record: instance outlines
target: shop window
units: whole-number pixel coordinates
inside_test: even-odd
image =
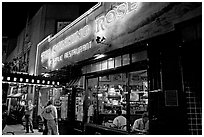
[[[97,62],[99,63],[96,63],[96,71],[101,71],[101,62]]]
[[[122,63],[123,61],[122,65],[125,66],[123,65],[128,65],[130,62],[129,54],[126,54],[122,56]]]
[[[75,116],[77,121],[81,121],[82,123],[83,119],[83,108],[84,94],[83,90],[77,90],[76,96],[75,109]]]
[[[122,66],[121,65],[121,56],[119,56],[115,58],[115,68],[118,67]]]
[[[96,70],[96,62],[95,64],[91,64],[91,72],[95,72]]]
[[[88,109],[88,113],[87,122],[102,125],[108,127],[112,127],[113,129],[113,121],[115,117],[117,117],[116,111],[119,109],[122,110],[122,115],[127,118],[127,114],[130,114],[130,119],[128,119],[131,125],[133,125],[134,121],[139,118],[141,118],[142,113],[146,112],[147,111],[148,99],[148,95],[147,88],[148,90],[147,77],[147,71],[145,70],[140,70],[142,71],[129,72],[128,74],[124,73],[120,73],[102,76],[94,78],[88,79],[88,98],[93,106],[89,105]],[[130,104],[130,109],[127,109],[127,100]],[[131,90],[128,94],[127,89]],[[129,82],[129,88],[126,87]],[[128,128],[123,128],[125,129],[119,129],[121,130],[125,130]],[[127,110],[131,110],[128,113]]]
[[[132,63],[144,60],[148,59],[147,58],[147,51],[143,51],[139,52],[132,54]]]
[[[114,68],[114,58],[110,58],[109,60],[108,58],[108,69]]]
[[[91,68],[92,72],[100,71],[101,69],[101,62],[97,62],[97,63],[91,65]]]
[[[87,68],[87,73],[90,73],[91,71],[91,65],[87,65],[86,70]]]
[[[102,70],[106,70],[108,66],[107,65],[107,60],[103,61],[102,62]]]
[[[148,99],[148,95],[147,88],[148,90],[147,77],[147,72],[146,70],[142,70],[142,71],[131,72],[130,75],[130,86],[129,84],[130,90],[130,103],[131,105],[130,110],[130,114],[142,114],[139,112],[142,112],[147,111]],[[133,122],[135,121],[130,121]]]
[[[87,98],[85,106],[86,105],[87,107],[87,123],[96,123],[96,112],[97,108],[96,110],[97,106],[97,97],[98,89],[97,91],[98,78],[93,78],[88,80],[88,83],[87,87],[88,87],[86,94]]]

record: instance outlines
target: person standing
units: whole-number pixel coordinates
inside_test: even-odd
[[[29,99],[28,104],[25,109],[25,114],[26,128],[26,133],[29,133],[29,127],[30,125],[30,129],[32,133],[34,133],[33,128],[32,118],[33,110],[34,106],[32,104],[32,100],[30,100]]]
[[[46,120],[47,121],[48,135],[56,135],[60,134],[58,132],[58,121],[57,110],[55,106],[53,105],[51,100],[49,100],[46,107],[45,108],[42,113],[42,115]]]

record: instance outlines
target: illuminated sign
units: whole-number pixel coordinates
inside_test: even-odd
[[[99,17],[95,20],[96,26],[96,33],[97,33],[101,31],[105,30],[106,27],[115,21],[122,18],[126,15],[132,12],[133,11],[134,11],[138,8],[138,4],[140,3],[137,2],[125,2],[127,3],[123,3],[118,6],[112,10],[111,10],[105,15]]]
[[[81,41],[82,40],[86,37],[89,36],[90,32],[90,29],[88,25],[87,25],[81,29],[77,31],[73,34],[65,38],[64,40],[60,41],[50,49],[47,50],[42,53],[41,54],[41,61],[42,63],[51,58],[58,55],[61,52],[65,50],[74,44],[76,44],[76,43]]]
[[[90,32],[90,28],[89,25],[87,25],[81,29],[77,31],[73,34],[67,37],[63,40],[59,42],[55,45],[53,46],[52,51],[53,52],[52,54],[58,53],[64,50],[69,47],[73,44],[75,44],[80,41],[84,39],[85,37],[89,36]]]
[[[90,42],[83,45],[70,51],[69,51],[64,54],[64,58],[70,58],[75,55],[80,54],[82,52],[87,50],[91,48],[91,40]]]
[[[114,29],[113,26],[119,26],[123,23],[121,22],[117,23],[117,21],[127,21],[128,18],[133,15],[134,14],[129,14],[137,10],[139,6],[139,2],[125,2],[115,7],[102,16],[100,16],[93,21],[91,19],[91,23],[89,23],[78,30],[70,34],[64,38],[62,39],[63,35],[67,35],[64,31],[57,34],[51,38],[48,39],[49,46],[50,45],[55,44],[48,49],[42,52],[40,56],[41,58],[41,64],[45,63],[46,62],[49,68],[54,69],[57,64],[65,59],[69,59],[86,51],[90,50],[93,46],[93,39],[88,40],[86,40],[90,38],[91,34],[97,35],[98,37],[99,33],[105,30],[107,33],[112,34],[113,32],[110,28]],[[89,18],[88,18],[83,20],[85,24]],[[54,40],[59,42],[49,42],[53,40]],[[72,31],[69,27],[68,31]],[[119,35],[118,31],[117,33],[116,31],[116,35]],[[79,58],[74,58],[74,60],[78,59]],[[87,41],[85,42],[83,44],[83,41]],[[61,40],[58,40],[58,38],[61,39]],[[79,23],[79,24],[83,24],[83,23]],[[109,37],[108,35],[107,38]]]

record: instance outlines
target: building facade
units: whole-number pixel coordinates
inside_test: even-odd
[[[161,134],[165,135],[176,134],[202,134],[202,113],[201,105],[202,99],[201,95],[202,91],[201,86],[201,57],[201,29],[202,3],[193,3],[161,2],[157,3],[147,2],[115,2],[113,3],[99,3],[81,16],[54,36],[49,36],[38,44],[35,75],[40,75],[46,72],[43,68],[46,67],[55,73],[52,74],[64,80],[64,87],[48,89],[43,88],[44,92],[41,89],[39,94],[46,93],[46,99],[51,98],[58,102],[58,109],[60,113],[60,119],[67,119],[67,128],[86,134],[133,134],[131,130],[134,120],[141,117],[142,113],[149,112],[149,134]],[[116,114],[116,110],[120,108],[124,111],[123,115],[127,118],[126,130],[115,129],[110,126]],[[74,90],[69,92],[68,88],[74,85],[83,90]],[[41,103],[44,98],[41,96]]]
[[[25,73],[30,75],[34,75],[35,64],[37,44],[50,34],[55,34],[68,24],[77,18],[80,14],[79,7],[77,4],[67,3],[59,3],[55,4],[49,3],[51,4],[44,4],[31,19],[27,19],[26,25],[25,27],[17,37],[16,47],[14,49],[10,50],[9,49],[9,54],[5,61],[6,62],[8,63],[9,69],[12,72],[18,72]],[[35,92],[37,92],[37,86],[33,85],[26,85],[18,83],[11,84],[7,85],[9,83],[4,83],[5,87],[7,87],[8,92],[7,95],[14,94],[21,92],[23,93],[23,96],[19,98],[25,100],[32,100],[35,105],[37,103],[34,97],[35,96],[36,96]],[[38,108],[36,107],[34,111],[34,127],[36,128],[38,127],[37,122],[37,112]],[[11,101],[17,99],[13,98],[8,98],[6,103],[10,104],[9,106],[9,110],[11,106],[12,105],[16,105],[15,101]]]

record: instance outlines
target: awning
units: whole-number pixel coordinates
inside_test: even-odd
[[[23,93],[18,93],[16,94],[11,94],[6,97],[8,98],[18,98],[22,97]]]
[[[66,82],[66,87],[69,87],[78,86],[79,82],[81,78],[80,76],[78,77],[74,77],[76,78],[72,79],[67,83]]]

